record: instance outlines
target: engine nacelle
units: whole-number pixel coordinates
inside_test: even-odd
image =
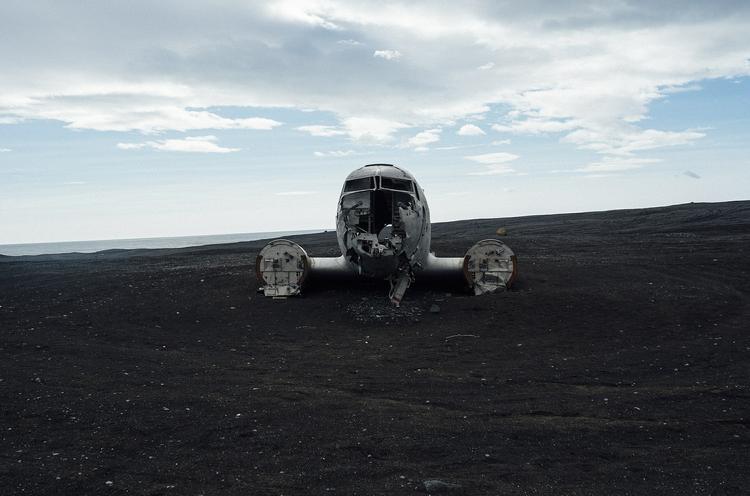
[[[515,255],[509,247],[498,240],[492,239],[486,239],[476,243],[466,253],[463,263],[463,271],[465,279],[476,295],[493,292],[502,289],[509,289],[517,276],[517,260]]]
[[[256,278],[262,283],[265,296],[281,297],[294,296],[301,292],[302,286],[310,271],[310,260],[305,251],[299,244],[283,239],[278,239],[270,242],[261,250],[256,259]]]

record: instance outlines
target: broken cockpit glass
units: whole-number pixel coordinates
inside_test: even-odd
[[[405,235],[402,219],[404,210],[413,211],[415,207],[415,190],[412,181],[405,179],[382,177],[366,177],[350,180],[345,183],[341,206],[347,227],[356,229],[358,232],[376,234],[380,240],[397,235],[401,237]]]
[[[412,181],[404,179],[393,178],[385,177],[380,177],[380,189],[413,192],[414,190]]]
[[[354,179],[346,181],[344,188],[344,193],[366,190],[370,190],[375,189],[375,177],[365,177],[363,178]]]

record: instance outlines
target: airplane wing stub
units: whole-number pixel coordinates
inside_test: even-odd
[[[256,277],[265,296],[280,297],[295,296],[301,294],[304,284],[310,279],[347,280],[354,279],[359,275],[354,266],[349,263],[344,256],[334,257],[310,257],[301,246],[294,242],[283,239],[278,239],[270,242],[261,250],[256,259]]]

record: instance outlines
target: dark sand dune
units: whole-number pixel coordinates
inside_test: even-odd
[[[513,291],[473,298],[456,288],[414,285],[398,311],[388,306],[383,283],[311,287],[302,298],[279,301],[260,297],[251,268],[262,241],[170,250],[109,251],[96,254],[0,258],[0,392],[2,415],[0,472],[1,494],[414,494],[428,478],[461,485],[466,494],[747,494],[750,482],[750,201],[620,211],[452,222],[434,225],[434,247],[440,255],[461,255],[469,245],[506,227],[506,242],[519,254],[520,278]],[[337,254],[334,233],[293,237],[315,255]],[[440,313],[427,311],[436,302]]]

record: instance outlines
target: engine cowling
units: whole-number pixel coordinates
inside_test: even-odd
[[[507,245],[496,239],[486,239],[478,242],[467,251],[463,261],[463,271],[465,279],[476,295],[493,292],[499,289],[509,289],[517,276],[517,260],[515,254]]]
[[[283,239],[278,239],[270,242],[261,250],[256,259],[256,277],[263,286],[264,296],[282,297],[298,295],[301,291],[302,286],[310,271],[310,260],[304,249],[296,243]]]

